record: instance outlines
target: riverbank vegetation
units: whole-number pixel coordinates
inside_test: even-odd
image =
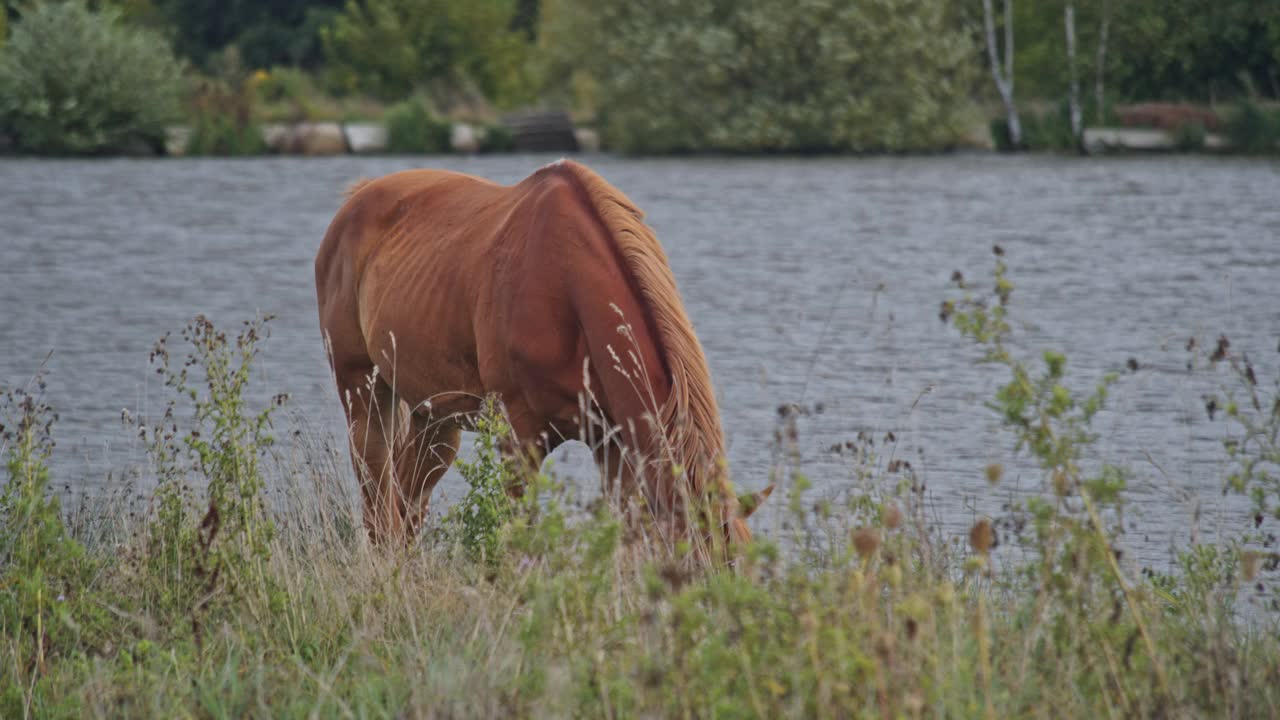
[[[803,9],[767,0],[693,5],[672,2],[641,5],[620,0],[616,2],[547,2],[549,14],[541,39],[563,82],[557,90],[607,116],[605,140],[622,150],[667,152],[705,150],[724,152],[817,151],[895,151],[956,146],[975,119],[971,95],[974,86],[973,45],[945,3],[924,0],[860,3],[831,0],[806,3]],[[592,70],[608,66],[612,58],[628,63],[624,71],[604,74]],[[590,94],[574,90],[590,85]]]
[[[1065,0],[1061,5],[995,0],[980,5],[952,0],[821,0],[800,5],[773,2],[635,3],[572,0],[281,0],[232,4],[195,0],[32,0],[0,4],[0,67],[6,68],[10,90],[0,90],[0,132],[21,152],[119,152],[118,116],[141,116],[149,137],[156,122],[179,122],[205,134],[230,135],[223,100],[230,89],[250,116],[235,119],[236,128],[270,122],[381,120],[387,108],[410,99],[428,110],[430,125],[449,119],[492,126],[508,111],[529,108],[569,110],[578,122],[597,127],[610,147],[631,152],[922,151],[985,143],[984,118],[999,117],[991,136],[1001,148],[1078,149],[1084,124],[1128,123],[1123,105],[1152,101],[1195,104],[1222,118],[1244,116],[1266,127],[1232,146],[1246,152],[1274,152],[1280,120],[1280,9],[1251,2]],[[173,57],[185,65],[182,108],[126,94],[125,89],[155,86],[170,94]],[[51,49],[77,43],[86,26],[96,26],[98,55],[56,53]],[[214,152],[257,151],[225,137],[202,145]],[[42,15],[58,12],[73,21],[37,32]],[[60,122],[49,104],[74,105],[83,116]],[[1184,147],[1197,133],[1168,126]]]
[[[173,400],[154,418],[125,414],[125,423],[147,449],[145,502],[96,500],[69,513],[53,488],[72,479],[51,476],[53,409],[43,404],[39,379],[6,391],[1,446],[7,472],[0,505],[0,709],[4,717],[242,716],[698,716],[1269,717],[1280,713],[1280,614],[1273,584],[1277,556],[1266,538],[1277,513],[1277,395],[1226,338],[1202,344],[1203,360],[1234,380],[1212,403],[1231,443],[1229,489],[1254,496],[1258,526],[1176,550],[1176,570],[1138,569],[1122,554],[1128,468],[1095,463],[1091,423],[1122,376],[1109,374],[1088,394],[1071,393],[1067,358],[1058,352],[1019,352],[1009,316],[1015,290],[1001,259],[988,289],[958,281],[941,314],[1003,378],[990,406],[1038,469],[1042,486],[1006,518],[978,518],[965,538],[946,537],[933,525],[922,478],[893,449],[893,438],[864,436],[847,445],[853,460],[848,479],[823,478],[839,491],[809,496],[795,440],[804,423],[800,407],[780,412],[776,481],[781,482],[778,532],[748,548],[736,569],[692,567],[684,547],[660,548],[642,541],[603,504],[577,505],[551,477],[533,472],[525,498],[512,501],[503,491],[516,469],[495,452],[507,428],[493,405],[478,424],[475,459],[459,466],[470,490],[412,549],[372,548],[364,538],[345,454],[280,415],[288,399],[251,387],[253,363],[267,334],[261,320],[228,335],[201,318],[151,356]],[[995,462],[981,471],[998,487],[1005,467]]]
[[[73,4],[48,3],[28,11],[0,51],[0,130],[7,130],[20,148],[32,152],[51,154],[97,153],[139,145],[147,149],[161,144],[165,125],[178,118],[183,71],[160,35],[149,29],[129,26],[119,21],[120,13],[111,8],[94,15]]]

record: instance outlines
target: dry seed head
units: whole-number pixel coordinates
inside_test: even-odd
[[[1242,552],[1241,561],[1242,573],[1243,579],[1247,582],[1252,582],[1256,577],[1259,569],[1261,557],[1259,553],[1251,551]]]
[[[936,596],[938,603],[945,606],[949,606],[955,599],[955,593],[954,586],[951,582],[943,581],[936,589]]]
[[[890,530],[898,528],[901,524],[903,519],[903,513],[896,504],[891,503],[884,506],[882,510],[882,521],[885,527]]]
[[[809,633],[812,633],[818,629],[819,625],[818,619],[810,612],[805,612],[798,618],[802,629]]]
[[[1071,485],[1069,476],[1066,470],[1061,466],[1057,466],[1053,471],[1051,478],[1052,486],[1055,494],[1059,497],[1065,497],[1069,494]]]
[[[982,518],[972,526],[969,532],[969,541],[972,548],[979,554],[986,555],[994,548],[997,542],[996,534],[993,526],[990,520],[986,518]]]
[[[894,564],[884,568],[882,575],[884,581],[887,586],[892,589],[896,589],[900,587],[902,583],[903,573],[900,565]]]
[[[999,483],[1002,479],[1004,470],[1002,465],[998,463],[991,463],[986,466],[985,471],[985,476],[988,483],[995,485]]]
[[[854,547],[858,555],[864,559],[866,559],[876,552],[880,546],[881,541],[879,531],[873,528],[862,527],[854,531],[852,535],[852,539]]]
[[[887,661],[892,657],[895,647],[895,639],[893,635],[887,632],[880,632],[877,636],[874,642],[874,649],[876,653],[882,660]]]
[[[851,569],[846,578],[847,585],[849,591],[854,592],[861,590],[865,582],[865,578],[861,570],[855,569]]]

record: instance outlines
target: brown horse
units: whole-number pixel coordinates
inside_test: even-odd
[[[329,227],[315,263],[320,320],[349,423],[354,459],[364,498],[364,522],[374,540],[414,537],[423,518],[432,489],[454,460],[462,430],[487,396],[499,395],[520,448],[538,460],[566,439],[584,439],[589,404],[618,441],[599,444],[594,453],[617,497],[643,496],[653,517],[691,538],[693,512],[705,539],[724,547],[750,539],[744,519],[772,489],[739,503],[723,471],[724,439],[705,357],[682,304],[663,249],[630,200],[586,166],[562,160],[509,187],[454,172],[415,169],[356,184]],[[620,473],[614,486],[610,468]]]

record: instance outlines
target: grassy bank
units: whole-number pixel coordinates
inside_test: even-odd
[[[603,505],[578,507],[547,477],[535,476],[524,500],[508,503],[500,489],[514,470],[493,451],[504,430],[500,414],[490,412],[481,424],[475,461],[462,468],[471,492],[412,549],[370,548],[359,525],[346,458],[296,434],[274,415],[284,397],[257,404],[249,380],[263,326],[251,323],[234,337],[198,320],[179,343],[161,343],[154,357],[175,398],[168,413],[132,426],[149,448],[149,475],[158,485],[145,509],[127,503],[66,516],[50,493],[51,409],[42,405],[39,382],[9,391],[3,432],[8,478],[0,504],[0,707],[3,717],[152,716],[456,717],[460,716],[921,717],[1265,717],[1280,714],[1280,642],[1272,609],[1240,616],[1236,596],[1264,576],[1271,558],[1247,543],[1188,547],[1173,575],[1134,575],[1117,558],[1117,528],[1123,509],[1124,468],[1081,469],[1092,439],[1088,428],[1115,377],[1082,398],[1063,389],[1066,358],[1053,352],[1025,361],[1010,349],[1006,310],[1014,288],[999,265],[990,293],[965,288],[943,306],[943,317],[980,346],[1006,380],[991,404],[1044,472],[1044,494],[1026,504],[1020,552],[992,557],[998,539],[990,519],[979,520],[960,545],[938,535],[929,522],[921,486],[909,465],[879,455],[873,440],[857,447],[858,469],[837,500],[813,504],[798,471],[778,469],[792,537],[782,546],[765,539],[747,550],[737,570],[692,567],[682,547],[664,549],[642,542]],[[1243,359],[1239,400],[1223,395],[1222,410],[1260,432],[1237,444],[1239,485],[1269,510],[1277,417]],[[795,469],[794,425],[784,419],[779,448]],[[1215,362],[1238,362],[1220,343]],[[1000,484],[1004,469],[992,464],[987,479]]]

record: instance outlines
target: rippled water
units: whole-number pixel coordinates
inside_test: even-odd
[[[1273,162],[1206,158],[1091,159],[963,156],[903,159],[629,159],[594,156],[587,161],[645,209],[668,252],[692,319],[707,351],[720,396],[735,477],[742,486],[762,486],[767,480],[779,404],[822,404],[823,411],[799,422],[806,471],[821,492],[850,482],[852,462],[827,450],[866,431],[879,440],[892,430],[898,442],[880,451],[907,458],[926,483],[941,523],[956,533],[980,513],[997,514],[1013,495],[1040,489],[1040,477],[1023,462],[994,490],[982,478],[985,464],[1008,459],[1012,444],[984,403],[1004,375],[976,362],[978,351],[937,319],[954,269],[974,278],[989,278],[993,243],[1005,247],[1015,290],[1015,328],[1026,347],[1063,349],[1077,390],[1136,358],[1142,369],[1125,375],[1097,424],[1102,436],[1092,461],[1126,462],[1136,471],[1128,542],[1144,560],[1161,562],[1170,544],[1186,540],[1198,513],[1206,530],[1244,526],[1248,503],[1220,495],[1222,421],[1209,422],[1200,396],[1221,388],[1224,372],[1187,372],[1186,338],[1230,336],[1233,349],[1249,350],[1261,375],[1275,377],[1280,319],[1280,167]],[[228,323],[262,312],[276,314],[260,381],[271,390],[292,393],[291,406],[323,429],[338,430],[340,411],[327,372],[315,314],[311,259],[348,181],[422,165],[446,167],[513,183],[553,157],[66,161],[0,160],[0,385],[27,379],[48,353],[50,397],[60,411],[58,471],[76,489],[100,488],[110,468],[139,455],[119,421],[121,408],[159,409],[163,391],[146,364],[153,341],[199,312]],[[443,492],[458,492],[452,472]],[[591,483],[579,461],[578,483]]]

